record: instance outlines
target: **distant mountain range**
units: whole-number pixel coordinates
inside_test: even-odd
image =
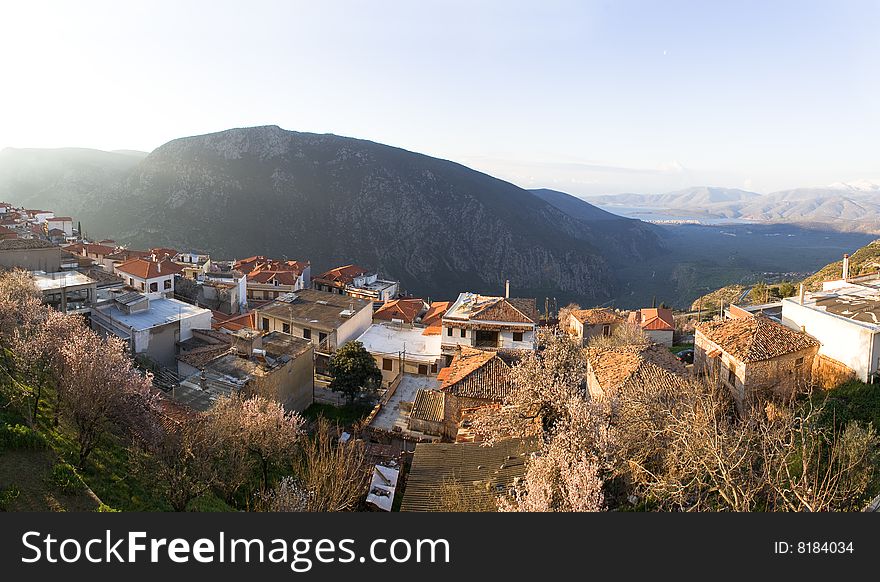
[[[823,187],[808,187],[775,192],[765,195],[743,190],[711,187],[692,188],[680,191],[656,195],[624,194],[587,198],[591,202],[612,209],[616,206],[651,209],[677,215],[685,214],[696,217],[723,218],[792,223],[816,223],[833,225],[837,228],[880,232],[880,185],[869,181],[838,183]]]
[[[207,251],[218,257],[239,258],[255,254],[311,260],[314,271],[349,263],[361,263],[401,282],[412,293],[450,298],[462,290],[500,293],[507,278],[516,295],[577,297],[595,301],[609,300],[621,285],[611,264],[617,260],[645,261],[663,249],[655,226],[609,214],[575,197],[551,191],[531,192],[461,165],[369,141],[336,136],[294,132],[269,126],[231,130],[174,140],[146,155],[79,150],[3,151],[15,171],[0,175],[0,197],[68,213],[81,220],[85,231],[96,237],[108,236],[134,246],[166,246]]]

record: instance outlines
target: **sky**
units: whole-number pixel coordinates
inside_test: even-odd
[[[764,191],[865,179],[880,181],[880,41],[880,2],[872,1],[569,1],[257,1],[79,1],[2,0],[0,8],[0,147],[81,147],[149,151],[174,138],[237,127],[273,124],[287,129],[359,137],[457,161],[525,187],[549,187],[580,195],[626,192],[662,192],[702,184]]]

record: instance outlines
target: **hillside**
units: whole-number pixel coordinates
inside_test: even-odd
[[[41,207],[67,214],[79,214],[85,195],[99,188],[106,188],[119,181],[148,154],[141,152],[127,151],[111,152],[79,148],[47,149],[28,149],[6,148],[0,151],[0,201],[11,201],[29,207]]]
[[[462,165],[363,140],[289,131],[273,126],[238,129],[174,140],[156,149],[114,186],[98,188],[87,199],[82,212],[93,234],[105,235],[137,246],[154,245],[202,249],[220,257],[239,258],[255,254],[311,259],[314,271],[354,261],[379,269],[384,275],[400,279],[405,289],[413,293],[451,296],[463,289],[497,293],[508,278],[515,292],[537,296],[548,293],[599,300],[612,296],[618,284],[607,258],[612,256],[638,260],[656,253],[661,242],[647,225],[623,219],[606,218],[626,228],[597,230],[595,221],[570,216],[530,192]]]
[[[850,275],[873,272],[880,270],[880,238],[850,254]],[[842,276],[842,259],[827,265],[803,281],[808,290],[819,290],[823,281],[838,279]]]

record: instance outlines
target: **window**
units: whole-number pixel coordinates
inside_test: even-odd
[[[268,331],[269,329],[269,319],[264,317],[263,317],[261,322],[263,331]]]
[[[425,364],[419,364],[418,367],[418,374],[421,375],[427,375],[428,373],[428,366]]]
[[[453,334],[453,330],[450,326],[448,329],[447,327],[447,335],[451,337]]]
[[[432,374],[436,374],[438,371],[438,367],[436,363],[435,363],[431,365],[431,372]]]
[[[306,339],[311,339],[311,330],[307,328],[304,328],[303,331],[303,338]]]
[[[732,365],[728,370],[728,377],[727,379],[730,384],[735,384],[736,378],[735,369]]]
[[[319,332],[319,341],[322,342],[327,338],[327,334],[323,332]]]
[[[523,341],[523,332],[513,332],[513,341],[515,342],[519,342]]]
[[[163,284],[163,286],[165,290],[169,290],[172,288],[172,284],[170,279],[166,279]]]
[[[132,278],[130,278],[129,277],[128,282],[130,286],[134,286],[134,282]]]
[[[795,360],[795,366],[798,367],[802,366],[804,363],[805,359],[804,357],[800,357]]]
[[[611,326],[608,324],[604,324],[606,325],[603,325],[602,336],[607,337],[611,336]]]
[[[290,333],[290,324],[285,322],[285,323],[282,324],[282,329],[283,333]]]
[[[393,370],[393,360],[388,358],[383,358],[382,365],[382,369],[386,371],[390,371]]]
[[[154,282],[152,283],[150,283],[150,291],[151,293],[159,291],[158,290],[158,283]]]
[[[466,336],[466,330],[463,328],[461,328],[460,331],[460,337],[465,338]]]
[[[144,282],[140,282],[139,285],[139,287],[142,291],[145,290],[145,284]]]

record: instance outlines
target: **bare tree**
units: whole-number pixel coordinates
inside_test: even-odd
[[[631,345],[643,345],[651,342],[644,332],[639,326],[628,323],[623,323],[616,326],[609,336],[595,336],[590,339],[588,343],[588,347],[593,348],[604,348],[617,347]]]
[[[564,331],[568,331],[571,312],[582,309],[579,304],[573,302],[559,309],[557,316],[559,328]]]

